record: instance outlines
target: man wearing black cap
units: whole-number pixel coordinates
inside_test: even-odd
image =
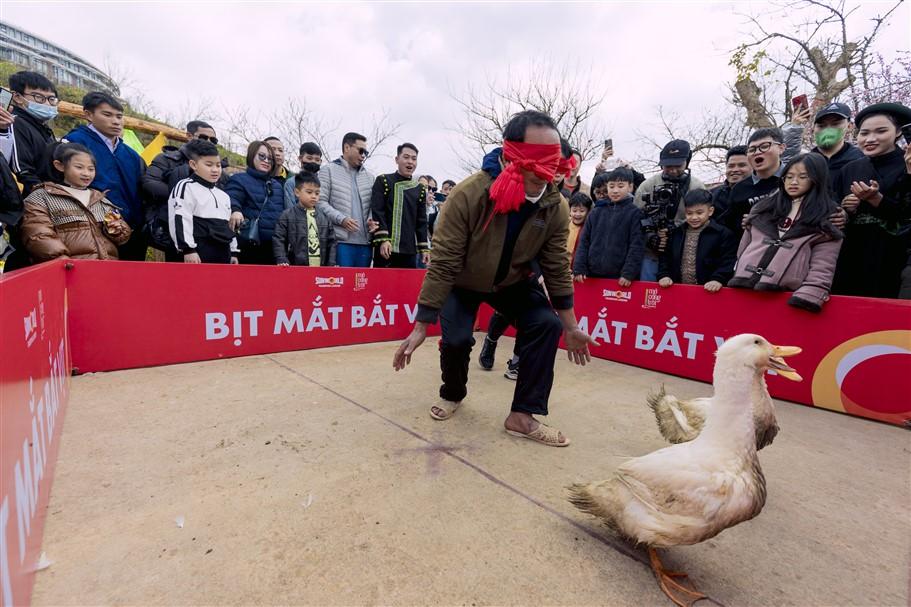
[[[860,149],[845,140],[851,130],[851,110],[849,106],[843,103],[833,102],[819,109],[815,116],[813,126],[813,134],[816,145],[812,151],[820,154],[827,158],[829,171],[829,180],[830,188],[834,194],[835,185],[838,181],[841,169],[850,162],[864,157]],[[795,122],[800,125],[800,120],[795,115]]]
[[[654,202],[655,198],[655,191],[663,186],[676,186],[676,211],[674,215],[674,225],[681,225],[685,220],[685,212],[682,200],[688,191],[707,189],[702,181],[690,174],[689,165],[692,158],[691,145],[685,140],[673,140],[664,146],[659,155],[659,164],[662,168],[662,172],[651,177],[642,183],[636,191],[634,203],[640,210],[645,204],[645,196],[649,196]],[[643,261],[640,280],[657,281],[658,253],[647,248]]]

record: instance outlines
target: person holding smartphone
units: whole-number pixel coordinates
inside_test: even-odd
[[[4,148],[4,155],[17,178],[24,188],[22,193],[25,197],[40,184],[50,177],[46,164],[46,154],[50,145],[57,141],[48,123],[57,116],[58,92],[53,83],[44,76],[36,72],[20,71],[9,76],[9,89],[12,93],[10,114],[16,119],[13,124],[4,126],[0,123],[0,140],[7,140],[0,147]]]

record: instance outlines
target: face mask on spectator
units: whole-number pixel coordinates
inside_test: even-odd
[[[302,163],[302,168],[305,172],[312,173],[318,173],[321,165],[319,163],[311,162]]]
[[[44,104],[40,104],[29,100],[26,110],[32,116],[41,121],[47,121],[52,119],[57,116],[58,112],[57,107]]]
[[[845,129],[833,127],[828,127],[821,130],[815,134],[815,141],[818,147],[822,149],[830,149],[836,146],[839,142],[843,140],[845,135]]]

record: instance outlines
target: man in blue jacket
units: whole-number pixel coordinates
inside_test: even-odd
[[[127,243],[119,248],[119,259],[144,262],[147,248],[142,233],[143,212],[140,183],[146,167],[138,153],[125,144],[122,139],[124,109],[120,102],[107,93],[90,91],[83,99],[83,107],[88,124],[79,126],[66,135],[66,140],[84,145],[92,152],[96,163],[96,176],[90,187],[105,192],[107,197],[119,208],[124,218],[133,230],[133,235]]]

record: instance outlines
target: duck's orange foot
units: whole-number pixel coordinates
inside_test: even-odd
[[[707,598],[706,595],[697,590],[694,585],[690,582],[686,573],[665,570],[655,549],[650,547],[648,551],[650,562],[661,589],[678,607],[692,607],[697,601]]]

